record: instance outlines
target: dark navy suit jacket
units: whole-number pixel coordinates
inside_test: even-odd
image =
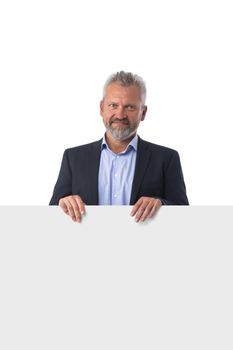
[[[135,170],[130,201],[131,206],[142,196],[154,197],[161,199],[163,204],[168,205],[189,205],[186,194],[186,190],[180,160],[178,152],[169,148],[147,142],[138,137],[138,145]],[[65,150],[63,157],[59,175],[49,205],[58,205],[59,199],[69,195],[79,195],[86,205],[98,205],[98,176],[100,160],[102,139],[99,141]]]

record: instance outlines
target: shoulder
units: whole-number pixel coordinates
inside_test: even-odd
[[[102,139],[100,139],[100,140],[78,146],[73,147],[69,148],[66,149],[64,153],[70,156],[81,154],[87,154],[88,152],[100,149],[102,141]]]
[[[170,157],[176,155],[178,155],[178,152],[175,150],[171,148],[161,145],[149,142],[139,138],[139,144],[138,142],[139,150],[145,151],[149,151],[156,154],[156,155],[160,155],[166,157]]]

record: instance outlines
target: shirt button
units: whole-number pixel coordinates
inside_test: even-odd
[[[114,194],[114,198],[118,197],[117,196],[117,194]]]
[[[116,177],[119,175],[116,173],[115,176]]]

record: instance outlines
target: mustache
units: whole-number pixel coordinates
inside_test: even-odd
[[[110,120],[110,125],[115,122],[119,122],[123,123],[127,125],[129,125],[129,123],[128,118],[124,118],[120,119],[116,118],[114,118]]]

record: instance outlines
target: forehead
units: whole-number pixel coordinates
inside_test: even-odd
[[[130,86],[122,86],[116,83],[112,83],[107,87],[106,92],[105,98],[109,100],[110,99],[130,100],[133,101],[137,102],[140,101],[140,88],[134,85]]]

